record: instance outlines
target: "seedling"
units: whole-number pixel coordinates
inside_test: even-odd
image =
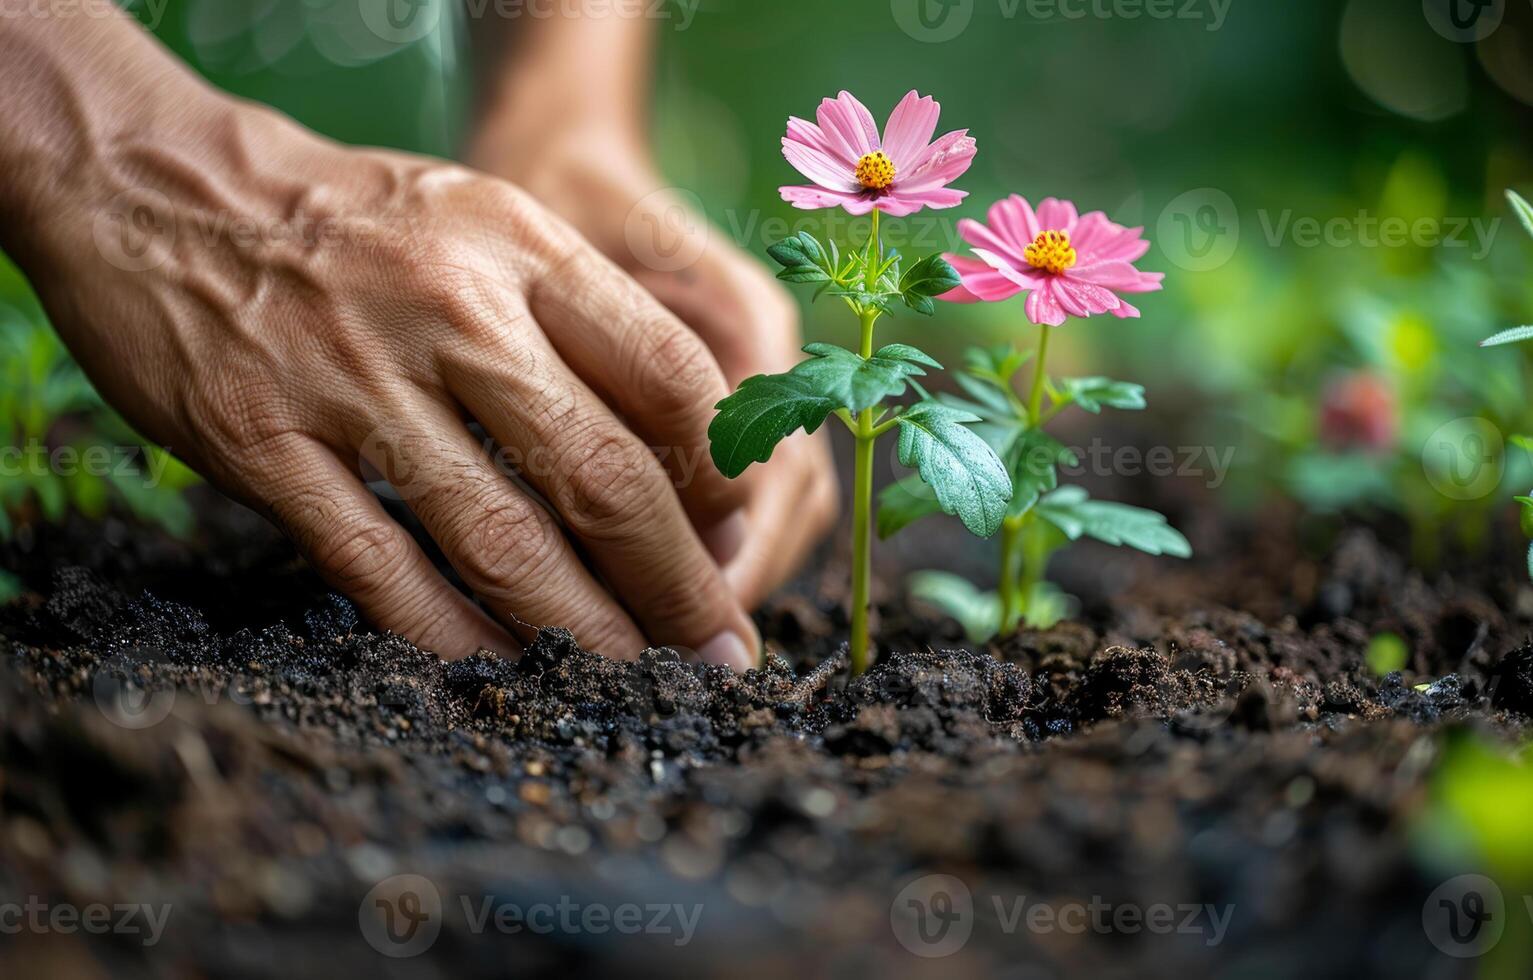
[[[1519,504],[1520,525],[1524,535],[1530,539],[1527,560],[1529,576],[1533,579],[1533,496],[1519,496],[1514,498]],[[1533,339],[1533,326],[1522,326],[1502,331],[1481,342],[1480,346],[1485,347],[1499,346]],[[1533,237],[1533,206],[1514,191],[1508,189],[1506,195],[1526,231]],[[1533,451],[1533,440],[1526,436],[1512,436],[1511,441],[1523,448]]]
[[[40,522],[60,523],[72,512],[96,520],[112,508],[162,526],[177,534],[188,533],[192,520],[191,507],[180,492],[196,478],[161,449],[150,446],[104,404],[49,325],[40,305],[14,266],[0,256],[0,441],[10,463],[0,475],[0,542],[10,538],[19,527]],[[20,582],[0,570],[0,603],[20,592]]]
[[[852,604],[850,650],[852,671],[860,673],[868,665],[874,447],[878,437],[898,429],[898,456],[930,490],[933,509],[957,517],[971,533],[988,538],[1000,528],[1012,495],[1012,480],[990,445],[967,427],[982,416],[930,396],[915,379],[942,366],[922,351],[905,343],[874,347],[875,324],[902,308],[930,317],[935,298],[960,286],[958,272],[939,254],[911,260],[883,246],[879,231],[880,213],[903,217],[924,207],[945,208],[958,204],[966,194],[946,186],[968,169],[976,144],[964,131],[951,132],[931,143],[939,112],[937,103],[912,91],[896,107],[881,136],[866,108],[847,91],[820,103],[816,123],[791,117],[783,143],[785,157],[815,185],[781,188],[783,199],[802,209],[840,207],[854,215],[871,217],[867,241],[846,252],[803,231],[768,248],[785,282],[817,286],[815,296],[839,297],[859,320],[860,344],[855,351],[828,344],[811,344],[803,349],[812,356],[785,374],[752,376],[721,402],[709,432],[713,462],[726,477],[736,478],[753,462],[767,462],[778,442],[799,429],[812,433],[833,414],[854,437]],[[916,395],[912,404],[888,404],[909,391]]]
[[[1158,290],[1162,274],[1141,272],[1132,265],[1149,248],[1138,230],[1115,225],[1101,211],[1079,216],[1072,204],[1048,198],[1036,210],[1016,194],[991,207],[988,226],[968,219],[958,224],[975,257],[947,256],[961,274],[962,286],[942,298],[961,302],[1001,301],[1027,291],[1026,316],[1040,328],[1036,353],[1008,347],[967,352],[967,371],[956,378],[965,396],[942,396],[941,404],[981,420],[975,428],[1003,461],[1014,490],[1002,523],[998,590],[983,593],[961,578],[941,572],[922,572],[912,580],[913,593],[952,614],[976,643],[1012,630],[1021,622],[1043,629],[1069,614],[1070,599],[1043,577],[1052,553],[1085,536],[1157,555],[1191,556],[1189,542],[1158,513],[1118,503],[1094,500],[1079,486],[1059,486],[1058,466],[1078,464],[1075,454],[1045,431],[1047,424],[1072,406],[1094,414],[1106,409],[1135,410],[1146,407],[1142,386],[1101,377],[1051,379],[1045,366],[1051,330],[1070,317],[1109,313],[1117,317],[1137,317],[1140,312],[1117,294]],[[880,497],[879,531],[883,537],[943,508],[909,478],[891,485]],[[1014,382],[1031,360],[1032,379],[1024,400]]]

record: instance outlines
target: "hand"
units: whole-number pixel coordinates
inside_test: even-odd
[[[638,284],[522,191],[501,180],[410,155],[339,148],[271,112],[218,99],[194,98],[177,108],[187,139],[164,131],[89,148],[78,171],[29,197],[16,225],[37,234],[3,244],[21,256],[59,330],[108,401],[227,492],[271,515],[328,581],[352,596],[371,620],[445,656],[513,649],[531,624],[568,625],[587,649],[631,658],[649,643],[694,647],[704,659],[743,668],[754,661],[760,640],[704,542],[740,536],[741,507],[760,513],[761,501],[716,473],[705,432],[726,381],[710,349]],[[363,460],[396,479],[401,495],[490,615],[455,591],[358,479]],[[478,420],[516,466],[519,487],[470,434],[468,420]]]
[[[515,181],[562,217],[678,316],[709,346],[732,387],[752,374],[785,372],[802,358],[797,305],[760,263],[730,242],[679,196],[668,191],[639,142],[624,127],[605,123],[574,124],[540,116],[535,137],[517,132],[515,119],[485,128],[471,151],[467,162]],[[744,485],[746,538],[724,567],[726,578],[746,608],[753,608],[794,571],[835,520],[840,501],[826,432],[796,437],[783,443],[767,464],[753,466],[738,482]]]

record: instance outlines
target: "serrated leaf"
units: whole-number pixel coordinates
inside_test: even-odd
[[[1529,235],[1533,235],[1533,206],[1515,191],[1508,189],[1505,194]]]
[[[824,282],[834,280],[835,264],[815,237],[806,231],[780,241],[768,247],[767,254],[783,268],[776,277],[786,282],[799,283]]]
[[[1060,488],[1042,497],[1035,506],[1035,513],[1052,523],[1072,540],[1087,536],[1111,545],[1132,547],[1153,555],[1167,555],[1186,558],[1191,556],[1191,547],[1183,535],[1170,526],[1164,516],[1154,511],[1111,502],[1091,500],[1084,489],[1074,486]]]
[[[1518,496],[1513,499],[1520,505],[1519,512],[1520,527],[1525,536],[1533,540],[1533,497],[1525,496]]]
[[[912,575],[909,581],[909,589],[912,597],[935,606],[959,623],[971,643],[983,643],[993,638],[999,631],[1001,616],[1001,605],[996,592],[983,592],[961,577],[946,572],[928,571]]]
[[[1533,325],[1528,325],[1502,331],[1480,342],[1479,347],[1489,347],[1505,345],[1526,340],[1533,339]]]
[[[979,421],[978,417],[935,401],[922,401],[898,418],[898,457],[904,465],[916,468],[924,482],[933,489],[943,512],[958,517],[969,531],[981,537],[989,537],[998,530],[1012,495],[1011,481],[1002,462],[986,442],[963,424]]]
[[[942,513],[942,509],[933,491],[917,475],[911,475],[888,485],[879,493],[876,520],[876,530],[880,539],[887,539],[915,521],[928,516]]]
[[[932,254],[921,259],[905,270],[898,280],[901,297],[907,306],[919,313],[930,315],[935,312],[934,298],[961,286],[961,279],[956,271],[940,254]]]
[[[823,380],[802,369],[815,361],[807,361],[785,374],[754,376],[743,381],[737,390],[715,405],[718,412],[708,429],[711,454],[716,467],[728,478],[738,477],[752,462],[766,462],[779,441],[799,429],[813,433],[831,412],[842,406],[824,390]]]
[[[1043,493],[1054,490],[1058,486],[1057,465],[1078,465],[1078,457],[1069,449],[1041,430],[1022,430],[1002,455],[1012,482],[1013,494],[1007,516],[1017,517],[1027,512],[1038,500]]]
[[[939,363],[915,347],[902,344],[889,344],[865,359],[852,352],[833,345],[816,343],[803,348],[816,359],[800,366],[805,373],[820,380],[822,389],[838,405],[856,413],[905,392],[907,379],[925,375],[925,367],[942,368]]]
[[[1144,409],[1146,404],[1144,387],[1137,384],[1116,381],[1103,377],[1063,378],[1059,384],[1060,391],[1072,402],[1088,412],[1099,413],[1103,407],[1132,410]]]

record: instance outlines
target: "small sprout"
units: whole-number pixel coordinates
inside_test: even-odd
[[[1365,652],[1365,660],[1372,672],[1379,677],[1404,669],[1408,659],[1408,649],[1403,638],[1393,632],[1385,632],[1372,637]],[[1426,688],[1431,685],[1419,685],[1418,690]]]

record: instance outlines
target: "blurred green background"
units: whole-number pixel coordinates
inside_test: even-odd
[[[1533,186],[1533,5],[1507,2],[1482,40],[1452,36],[1431,0],[1295,0],[1282,4],[1211,0],[871,0],[830,4],[805,0],[655,0],[659,52],[653,132],[668,179],[698,196],[721,233],[757,255],[793,221],[852,241],[865,225],[787,208],[775,188],[799,180],[778,152],[785,117],[811,114],[821,97],[851,88],[881,120],[908,88],[935,95],[943,105],[942,128],[968,128],[980,144],[964,207],[886,222],[886,238],[907,252],[955,248],[954,222],[1007,193],[1067,197],[1127,224],[1143,224],[1156,246],[1141,264],[1167,273],[1165,292],[1143,297],[1143,320],[1073,323],[1056,343],[1058,369],[1113,374],[1149,384],[1154,424],[1186,426],[1178,437],[1237,447],[1234,475],[1221,490],[1233,504],[1293,493],[1317,510],[1384,508],[1431,527],[1466,512],[1470,531],[1521,486],[1464,502],[1439,493],[1423,475],[1421,448],[1445,421],[1484,417],[1504,436],[1527,430],[1526,357],[1516,348],[1480,352],[1474,342],[1499,329],[1533,320],[1533,248],[1508,212],[1502,189]],[[305,124],[343,140],[451,155],[464,138],[470,82],[467,39],[495,0],[423,0],[438,29],[407,43],[388,43],[366,28],[356,0],[138,0],[128,4],[166,43],[223,89],[278,106]],[[1358,369],[1379,380],[1395,401],[1397,436],[1384,449],[1321,445],[1319,404],[1337,380]],[[934,322],[905,317],[882,329],[947,356],[972,340],[1033,342],[1019,303],[942,309]],[[14,364],[46,328],[18,276],[0,277],[6,357]],[[811,337],[846,340],[852,327],[840,307],[825,302],[806,313]],[[1402,245],[1374,242],[1368,229],[1391,217],[1424,230]],[[42,383],[21,380],[15,402],[40,403]],[[25,437],[20,415],[51,408],[9,408],[12,440]],[[1310,243],[1301,228],[1335,220],[1330,234]],[[511,10],[567,10],[570,0]],[[63,361],[44,374],[70,375]]]

